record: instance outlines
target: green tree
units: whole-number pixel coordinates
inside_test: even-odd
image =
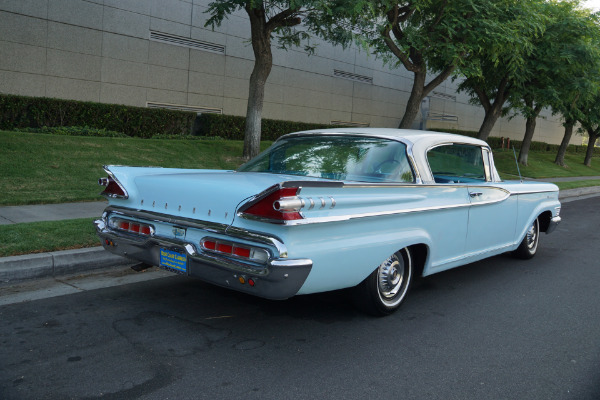
[[[352,41],[358,42],[360,46],[373,53],[391,67],[403,67],[413,74],[413,86],[399,128],[410,128],[418,114],[421,102],[433,89],[459,70],[466,76],[480,75],[479,65],[473,63],[474,56],[485,50],[493,54],[499,53],[514,32],[507,32],[503,24],[503,8],[497,4],[511,3],[517,0],[405,0],[368,0],[356,1],[336,0],[330,3],[329,13],[320,15],[326,19],[320,24],[320,35],[335,43],[345,45]]]
[[[459,85],[459,91],[465,92],[470,95],[472,104],[480,104],[484,108],[485,116],[478,133],[480,139],[487,140],[492,129],[499,117],[507,114],[510,108],[505,106],[510,97],[521,89],[531,78],[533,71],[527,69],[527,60],[535,48],[534,42],[544,31],[547,19],[543,12],[544,0],[525,0],[521,1],[505,1],[497,2],[497,10],[498,22],[502,27],[500,37],[505,39],[503,46],[492,46],[484,49],[473,57],[473,61],[478,67],[481,73],[468,75]]]
[[[565,167],[564,158],[577,121],[586,120],[585,109],[596,100],[600,89],[600,15],[580,7],[574,9],[572,16],[580,23],[581,37],[579,51],[581,59],[591,59],[592,63],[582,63],[582,67],[576,71],[566,80],[559,97],[552,107],[554,112],[563,116],[565,131],[555,159],[556,164]],[[579,5],[579,1],[573,1],[574,4]]]
[[[598,83],[596,74],[589,74],[599,66],[597,43],[593,36],[598,36],[598,30],[589,13],[579,8],[578,1],[562,1],[560,2],[546,2],[541,5],[541,10],[548,19],[544,32],[533,41],[533,50],[525,59],[523,69],[525,78],[521,85],[515,86],[509,101],[511,107],[526,118],[526,129],[518,159],[519,164],[527,165],[528,154],[535,130],[537,118],[544,107],[561,108],[565,99],[576,97],[579,102],[594,95],[593,86]],[[586,90],[582,91],[583,86]]]
[[[578,121],[581,125],[582,129],[588,134],[588,145],[584,161],[584,165],[590,167],[594,151],[594,147],[600,133],[600,92],[597,95],[589,99],[585,105],[581,107],[580,117]]]
[[[235,11],[243,9],[249,17],[251,29],[251,43],[255,58],[254,65],[249,84],[249,92],[245,128],[243,158],[247,160],[255,156],[259,153],[261,130],[262,112],[264,100],[265,85],[272,68],[272,38],[277,36],[280,47],[287,48],[292,45],[299,46],[303,40],[308,39],[309,35],[304,29],[292,29],[300,25],[302,17],[311,13],[318,1],[304,0],[275,1],[257,0],[218,0],[210,3],[207,12],[210,16],[205,25],[214,27],[219,26],[226,17]],[[311,51],[311,47],[307,45],[304,49]]]

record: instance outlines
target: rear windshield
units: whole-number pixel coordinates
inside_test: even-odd
[[[367,182],[414,182],[414,176],[406,154],[406,146],[400,142],[379,138],[361,137],[346,135],[327,136],[321,135],[312,135],[281,139],[268,149],[238,169],[241,172],[260,172],[296,175],[338,180],[345,180]]]

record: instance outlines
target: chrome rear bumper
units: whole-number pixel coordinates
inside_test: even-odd
[[[304,283],[312,268],[312,259],[292,259],[282,258],[269,260],[265,265],[255,265],[220,256],[199,250],[194,244],[176,240],[157,237],[140,238],[114,231],[108,227],[102,218],[94,222],[98,236],[101,238],[104,248],[112,253],[158,267],[160,263],[160,250],[165,249],[175,251],[186,255],[186,274],[216,285],[247,293],[260,297],[271,299],[285,299],[296,295]],[[181,272],[167,268],[171,272],[181,273]],[[250,278],[255,285],[249,284]]]

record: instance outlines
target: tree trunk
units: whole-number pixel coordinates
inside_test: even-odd
[[[244,144],[243,156],[244,160],[248,160],[256,156],[260,151],[261,128],[262,114],[264,99],[264,94],[266,81],[270,73],[272,65],[270,62],[260,62],[256,60],[250,79],[249,86],[249,93],[245,125]]]
[[[424,97],[424,89],[427,73],[420,71],[418,72],[414,72],[414,78],[411,93],[405,111],[405,113],[399,125],[399,129],[410,129],[419,111],[421,103]]]
[[[587,129],[589,137],[587,150],[584,162],[584,165],[591,167],[591,161],[593,156],[595,143],[598,137],[598,135],[600,131],[600,126],[595,132],[591,129]]]
[[[477,137],[482,140],[486,141],[488,138],[497,120],[501,115],[502,107],[504,102],[503,100],[501,105],[497,102],[493,104],[489,111],[486,111],[484,120],[479,130]]]
[[[529,116],[526,121],[526,129],[524,138],[521,147],[518,158],[518,162],[527,167],[528,159],[528,153],[530,148],[536,125],[538,115],[541,111],[541,107],[537,107],[533,110],[534,114]],[[527,104],[531,109],[533,105],[532,102],[531,104]]]
[[[261,127],[262,114],[264,99],[265,84],[272,68],[271,34],[267,27],[266,17],[263,9],[253,9],[245,7],[249,17],[251,25],[251,38],[255,61],[249,84],[249,91],[245,127],[244,140],[243,159],[248,160],[256,156],[260,151]]]
[[[569,120],[565,122],[565,132],[560,146],[555,160],[555,164],[564,167],[566,166],[564,160],[567,148],[571,139],[575,123],[575,121]]]

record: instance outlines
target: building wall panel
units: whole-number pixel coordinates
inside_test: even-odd
[[[46,97],[69,99],[84,101],[100,102],[100,82],[96,81],[92,81],[62,77],[52,76],[47,76],[46,83]]]
[[[149,102],[177,104],[222,109],[225,114],[246,115],[248,82],[253,66],[254,54],[249,43],[250,27],[245,10],[239,10],[214,29],[205,26],[209,0],[0,0],[0,92],[144,106]],[[397,127],[412,87],[412,74],[403,67],[392,68],[354,46],[344,49],[318,39],[312,41],[316,46],[315,55],[309,56],[301,49],[278,50],[276,38],[273,42],[273,68],[266,85],[263,117],[325,123],[340,121],[367,123],[373,126]],[[482,107],[470,104],[467,94],[456,92],[457,82],[447,80],[431,94],[431,113],[457,116],[457,121],[427,121],[427,127],[478,130],[484,116]],[[208,51],[150,40],[151,31],[179,36],[225,47],[222,54],[216,49]],[[557,143],[561,141],[563,129],[558,119],[545,110],[545,119],[540,118],[534,139]],[[524,131],[524,119],[518,117],[511,120],[500,119],[491,135],[521,139]],[[373,79],[366,83],[333,76],[335,69]],[[572,143],[580,143],[580,138],[575,136]]]
[[[26,45],[45,47],[47,44],[47,39],[48,21],[46,20],[2,11],[0,8],[0,41],[18,43]]]

